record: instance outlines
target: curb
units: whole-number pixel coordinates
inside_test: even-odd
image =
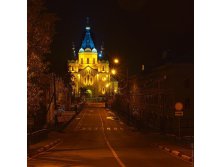
[[[32,155],[30,155],[29,154],[28,159],[30,159],[38,155],[39,154],[48,150],[57,144],[61,142],[61,139],[58,139],[54,141],[49,143],[49,144],[46,145],[40,148],[36,151],[37,152]]]
[[[186,160],[190,162],[192,162],[192,158],[186,155],[181,155],[181,159]]]
[[[164,146],[164,150],[168,152],[172,152],[171,151],[169,148],[165,147]]]
[[[180,152],[176,150],[172,150],[171,152],[173,155],[180,156]]]
[[[184,154],[183,155],[180,151],[176,150],[172,150],[165,146],[159,145],[157,145],[159,149],[163,150],[171,154],[176,156],[177,157],[181,158],[181,159],[192,163],[193,162],[193,158]]]
[[[82,111],[79,111],[77,112],[67,121],[60,127],[57,129],[58,131],[62,132],[71,122],[71,121],[75,119],[75,117]]]

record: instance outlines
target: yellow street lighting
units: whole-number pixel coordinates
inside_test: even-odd
[[[114,61],[115,64],[118,64],[119,63],[119,59],[117,58],[115,58]]]
[[[107,86],[105,87],[109,87],[109,83],[105,85]]]
[[[114,76],[116,74],[116,70],[114,69],[112,69],[111,72]]]

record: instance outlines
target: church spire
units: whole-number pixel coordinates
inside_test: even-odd
[[[88,48],[89,49],[91,50],[95,48],[95,46],[90,33],[89,18],[88,16],[86,19],[86,29],[85,27],[86,33],[84,39],[82,42],[81,49],[85,49],[84,50]]]
[[[86,30],[89,29],[90,31],[89,18],[90,17],[86,17]]]
[[[102,42],[100,51],[99,56],[98,54],[99,59],[103,59],[104,57],[104,42]]]
[[[75,49],[75,45],[76,44],[72,43],[72,49],[74,57],[75,60],[77,56],[76,55]]]

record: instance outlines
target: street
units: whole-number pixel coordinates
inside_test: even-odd
[[[31,167],[37,166],[42,167],[47,166],[69,167],[73,166],[90,167],[138,167],[186,167],[191,166],[191,164],[175,157],[159,149],[153,145],[153,139],[149,139],[146,135],[141,133],[126,125],[122,121],[117,119],[114,113],[99,106],[94,105],[85,107],[81,112],[69,125],[62,133],[58,133],[58,137],[63,141],[51,149],[33,158],[28,160],[28,166]]]

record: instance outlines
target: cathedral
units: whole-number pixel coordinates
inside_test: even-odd
[[[109,61],[105,58],[104,57],[103,48],[102,46],[100,51],[99,53],[95,47],[95,46],[91,36],[91,30],[90,26],[86,26],[85,31],[85,35],[81,45],[81,47],[78,52],[78,55],[73,59],[68,61],[69,69],[69,70],[72,74],[73,88],[73,93],[75,97],[81,96],[82,90],[84,90],[87,92],[85,93],[87,97],[94,97],[107,96],[112,95],[118,92],[118,83],[111,74],[111,70],[109,66]],[[75,55],[75,50],[74,53]]]

